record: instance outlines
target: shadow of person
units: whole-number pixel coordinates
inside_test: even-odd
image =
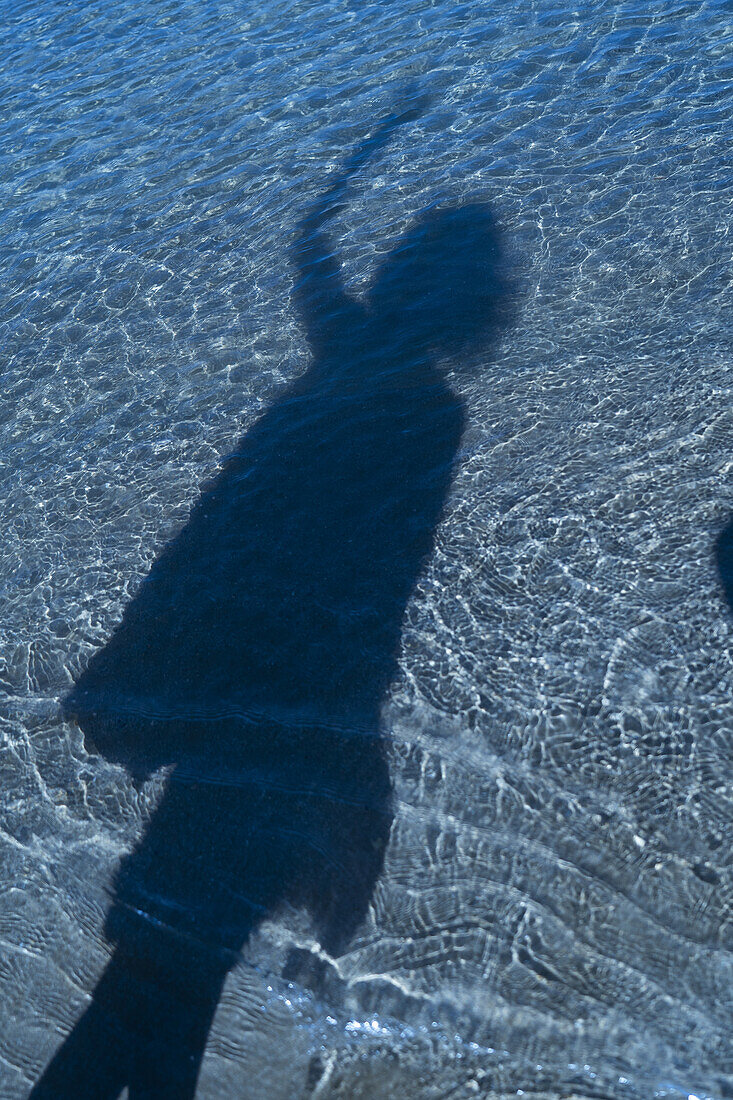
[[[137,847],[120,866],[105,932],[116,949],[86,1011],[30,1095],[34,1097],[115,1098],[127,1085],[131,1100],[193,1097],[206,1039],[226,974],[261,920],[287,903],[309,913],[324,956],[342,955],[366,911],[382,866],[392,820],[391,787],[378,707],[393,676],[404,609],[431,544],[451,480],[465,414],[439,367],[448,355],[465,360],[499,328],[504,297],[498,233],[487,206],[479,202],[432,210],[422,216],[386,258],[364,303],[346,295],[322,224],[337,209],[346,180],[402,120],[397,116],[365,143],[299,226],[294,252],[296,295],[312,351],[312,365],[255,424],[201,495],[184,529],[161,553],[107,645],[94,656],[66,700],[67,713],[79,722],[89,747],[140,777],[165,764],[172,768],[166,789]]]

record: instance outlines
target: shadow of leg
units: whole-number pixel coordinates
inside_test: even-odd
[[[338,967],[329,965],[329,959],[336,960],[345,953],[366,916],[383,864],[391,829],[392,813],[388,772],[381,759],[370,763],[371,778],[374,784],[373,805],[357,809],[352,806],[348,815],[344,814],[333,821],[330,829],[324,825],[319,838],[321,851],[331,856],[315,868],[306,888],[307,903],[314,920],[315,930],[323,955],[296,946],[289,951],[282,973],[284,979],[310,989],[318,995],[324,995],[327,980],[338,979]]]
[[[100,1006],[95,999],[49,1064],[41,1079],[30,1094],[30,1100],[116,1100],[129,1078],[129,1041],[117,1024]]]
[[[55,1057],[31,1094],[32,1100],[115,1100],[126,1085],[129,1090],[129,1100],[192,1100],[210,1027],[228,967],[218,959],[196,957],[197,951],[160,935],[150,938],[158,941],[159,953],[147,949],[144,955],[127,953],[121,944],[95,989],[93,1002]]]

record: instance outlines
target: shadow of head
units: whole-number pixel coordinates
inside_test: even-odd
[[[423,214],[400,240],[377,271],[368,299],[373,324],[403,335],[415,353],[439,358],[464,353],[486,341],[510,322],[512,292],[506,269],[501,234],[488,204],[477,201],[457,206],[434,208]]]

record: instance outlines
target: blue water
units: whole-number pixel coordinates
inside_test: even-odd
[[[439,3],[245,5],[241,4],[4,4],[2,50],[0,509],[0,1097],[140,1096],[277,1098],[711,1098],[732,1096],[733,556],[730,162],[733,73],[731,10],[726,3]]]

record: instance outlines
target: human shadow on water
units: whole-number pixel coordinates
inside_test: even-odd
[[[204,488],[185,528],[161,553],[107,645],[95,655],[66,700],[66,710],[81,725],[88,747],[142,777],[164,764],[172,768],[166,789],[140,841],[116,873],[115,898],[104,930],[115,948],[90,1005],[30,1095],[34,1097],[115,1099],[127,1085],[130,1100],[193,1097],[208,1033],[225,977],[261,920],[287,904],[309,912],[322,957],[342,955],[365,914],[382,866],[392,819],[390,776],[379,721],[379,705],[394,673],[403,614],[444,505],[464,424],[464,409],[440,369],[447,356],[465,362],[501,328],[505,297],[498,232],[485,203],[435,208],[422,215],[384,260],[363,303],[346,294],[323,224],[340,207],[347,181],[409,116],[392,116],[361,146],[300,224],[293,254],[297,275],[295,293],[312,351],[312,364],[247,433],[214,481]],[[294,953],[285,976],[316,981]]]

